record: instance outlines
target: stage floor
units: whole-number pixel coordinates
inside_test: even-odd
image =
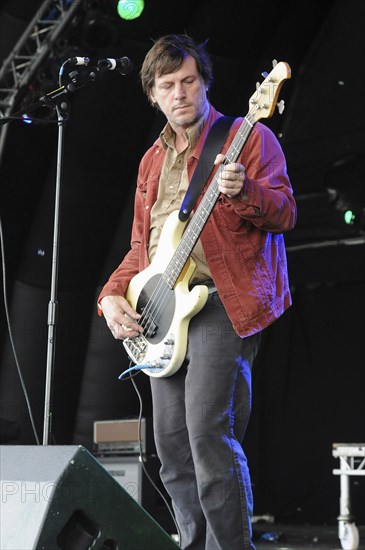
[[[338,530],[337,526],[322,526],[262,523],[255,523],[253,530],[253,540],[256,550],[304,550],[308,549],[321,550],[343,550],[338,535]],[[361,526],[356,525],[359,534],[360,542],[357,550],[365,550],[365,525]],[[176,534],[173,538],[177,542]]]
[[[254,541],[257,550],[268,550],[272,549],[281,550],[303,550],[309,548],[320,550],[342,550],[341,542],[338,537],[338,529],[336,525],[332,526],[289,525],[270,523],[259,523],[253,525]],[[365,550],[365,526],[356,525],[359,533],[360,542],[357,550]]]

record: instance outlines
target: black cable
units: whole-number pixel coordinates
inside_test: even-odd
[[[3,232],[1,218],[0,216],[0,241],[2,265],[3,279],[3,288],[4,306],[6,317],[8,329],[9,337],[15,361],[20,381],[27,406],[30,420],[37,445],[41,444],[40,443],[36,429],[32,411],[27,391],[21,370],[17,355],[13,338],[7,301],[6,280],[5,252],[4,245]]]
[[[143,458],[142,442],[141,431],[141,425],[143,408],[143,404],[141,395],[139,391],[136,383],[134,379],[136,375],[130,377],[130,379],[138,397],[140,406],[138,420],[138,433],[139,449],[140,459],[143,471],[151,484],[163,500],[172,519],[177,531],[179,542],[180,547],[181,537],[180,531],[178,526],[173,512],[167,500],[163,494],[160,490],[156,485],[146,469]]]

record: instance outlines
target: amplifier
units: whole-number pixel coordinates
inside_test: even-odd
[[[129,456],[131,457],[116,455],[110,455],[106,456],[96,453],[95,456],[98,461],[119,484],[123,489],[127,492],[142,506],[142,466],[138,456]]]
[[[94,442],[97,452],[109,454],[125,454],[132,455],[140,453],[140,440],[141,444],[142,453],[146,454],[146,419],[142,417],[140,425],[138,419],[125,419],[97,421],[94,422]]]

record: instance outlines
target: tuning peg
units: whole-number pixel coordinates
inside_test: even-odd
[[[273,69],[278,63],[278,62],[275,58],[274,60],[273,58],[272,63]]]
[[[257,92],[260,88],[260,84],[261,86],[260,82],[256,82],[256,90]]]
[[[282,114],[285,108],[285,104],[284,100],[281,100],[281,101],[277,103],[277,107],[280,115],[281,114]]]
[[[262,72],[261,75],[265,78],[267,78],[268,74],[266,71]]]

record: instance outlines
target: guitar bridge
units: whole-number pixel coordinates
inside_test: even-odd
[[[145,358],[148,346],[148,342],[146,338],[143,334],[141,334],[133,338],[127,338],[123,340],[123,345],[126,350],[128,355],[132,361],[136,364],[141,364]]]

